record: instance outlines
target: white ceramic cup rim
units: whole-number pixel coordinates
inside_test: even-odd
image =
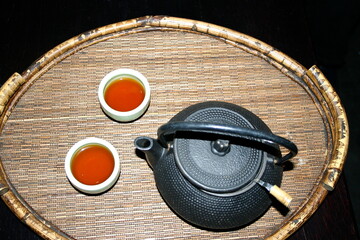
[[[98,94],[99,101],[101,106],[105,113],[115,120],[122,121],[131,121],[136,119],[142,115],[146,110],[149,105],[150,99],[150,86],[148,80],[139,72],[135,70],[131,69],[117,69],[107,74],[101,81],[99,85]],[[139,81],[143,86],[145,91],[145,95],[143,100],[139,106],[132,110],[128,111],[118,111],[112,108],[106,103],[104,95],[105,90],[109,83],[117,79],[122,76],[128,76],[134,79]]]
[[[86,193],[92,194],[96,194],[101,193],[107,190],[113,186],[117,180],[119,176],[120,172],[120,162],[118,154],[115,148],[110,143],[105,140],[99,138],[91,137],[92,138],[87,138],[80,141],[73,145],[68,152],[65,159],[65,169],[66,175],[69,180],[74,187],[79,190]],[[77,180],[74,176],[71,170],[71,162],[74,155],[79,149],[88,145],[93,145],[91,144],[96,144],[101,145],[105,147],[110,150],[114,159],[114,168],[109,178],[103,182],[95,185],[90,185],[84,184]]]

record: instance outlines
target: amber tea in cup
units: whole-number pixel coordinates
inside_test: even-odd
[[[141,104],[145,97],[145,90],[143,85],[139,81],[127,76],[122,76],[117,79],[112,81],[105,89],[105,100],[108,105],[112,108],[118,111],[130,111],[136,108]]]
[[[80,182],[84,184],[90,185],[94,185],[99,184],[103,182],[108,179],[113,171],[115,163],[114,158],[110,150],[105,147],[101,145],[95,144],[91,144],[83,147],[77,150],[73,156],[71,163],[71,170],[75,178]]]
[[[98,194],[106,191],[112,187],[116,182],[120,174],[120,162],[118,154],[115,148],[110,143],[103,139],[93,137],[82,140],[73,145],[68,152],[65,161],[65,169],[66,175],[70,182],[74,187],[82,192],[90,194]]]
[[[138,71],[131,69],[117,69],[107,74],[100,82],[98,92],[98,96],[101,107],[106,114],[113,119],[122,122],[127,122],[135,120],[145,113],[150,103],[150,86],[146,78]]]

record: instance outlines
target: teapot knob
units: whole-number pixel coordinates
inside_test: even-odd
[[[211,151],[215,154],[221,156],[223,156],[230,152],[230,141],[228,140],[218,139],[212,142],[211,143]]]

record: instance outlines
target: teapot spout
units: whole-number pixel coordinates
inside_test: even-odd
[[[136,148],[144,153],[147,161],[151,167],[153,169],[159,159],[161,159],[165,152],[165,148],[161,146],[159,142],[155,139],[149,137],[145,137],[141,136],[143,137],[138,137],[134,140],[134,144]]]

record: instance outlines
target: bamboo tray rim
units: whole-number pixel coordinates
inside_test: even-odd
[[[314,213],[329,191],[333,190],[340,176],[346,157],[349,138],[349,130],[346,114],[339,97],[327,79],[315,65],[308,70],[293,59],[260,40],[227,28],[204,22],[182,18],[163,16],[147,16],[104,26],[78,35],[60,44],[46,53],[32,64],[23,74],[15,73],[7,80],[0,90],[0,126],[1,132],[11,113],[11,109],[16,105],[16,97],[20,98],[31,86],[31,79],[38,78],[37,73],[42,69],[59,62],[67,56],[90,45],[113,37],[114,33],[132,34],[138,31],[165,30],[178,30],[207,35],[237,46],[248,52],[264,59],[270,64],[278,68],[286,75],[294,76],[303,80],[311,90],[315,92],[316,97],[325,99],[324,105],[330,110],[327,117],[335,123],[329,125],[333,141],[333,148],[330,153],[331,159],[327,165],[320,183],[314,187],[310,197],[292,216],[283,226],[268,236],[269,239],[285,239],[294,232]],[[11,184],[0,159],[0,194],[2,199],[13,212],[20,219],[42,237],[46,239],[66,239],[70,237],[46,221],[33,210],[17,192]]]

